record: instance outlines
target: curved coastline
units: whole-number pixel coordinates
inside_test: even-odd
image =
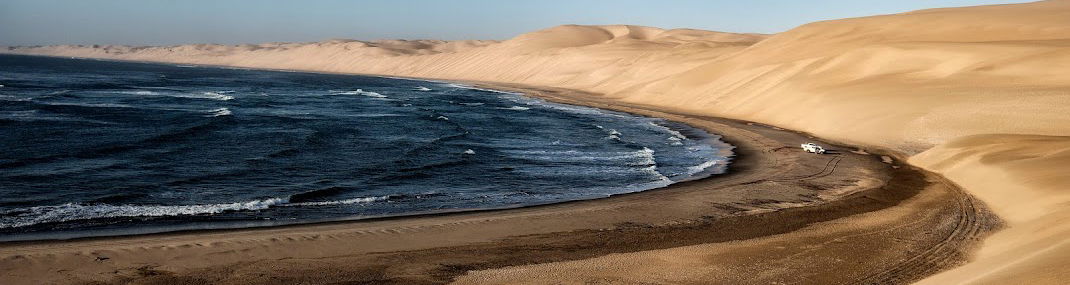
[[[779,276],[757,276],[740,273],[721,276],[721,282],[758,282],[799,275],[828,282],[868,281],[906,283],[961,262],[976,237],[990,230],[996,221],[962,191],[939,176],[907,165],[882,163],[879,156],[834,145],[840,151],[832,156],[806,156],[793,149],[797,140],[820,140],[801,133],[739,121],[692,116],[595,99],[577,91],[475,82],[480,86],[517,90],[542,99],[674,120],[717,134],[736,147],[734,162],[726,173],[712,178],[678,183],[663,188],[596,199],[508,209],[250,229],[187,232],[53,242],[0,244],[0,262],[16,283],[103,281],[189,283],[206,281],[271,283],[272,277],[295,282],[366,281],[376,283],[442,283],[446,282],[511,283],[539,276],[539,266],[586,266],[622,256],[632,258],[695,247],[718,248],[719,255],[745,259],[760,257],[752,248],[772,241],[798,245],[813,245],[814,234],[832,239],[863,237],[860,241],[846,242],[851,248],[886,245],[891,241],[927,230],[929,239],[904,244],[892,242],[887,250],[878,250],[871,256],[859,257],[856,249],[834,247],[798,252]],[[575,278],[602,278],[606,273],[622,281],[645,282],[626,270],[601,272],[577,270]],[[832,257],[858,261],[850,267],[815,271],[806,264]],[[67,267],[71,273],[40,281],[41,271]],[[940,248],[933,257],[917,258],[907,252],[928,252]],[[257,272],[259,276],[233,276],[226,273],[239,270]],[[963,218],[971,221],[948,225],[948,219]],[[904,264],[885,261],[901,259],[923,261]],[[859,218],[865,226],[843,226]],[[335,276],[322,276],[319,272],[348,272]],[[94,266],[78,267],[89,260],[97,260]],[[697,282],[682,275],[678,282]],[[256,268],[282,268],[270,273]],[[887,234],[889,226],[902,232]]]
[[[125,228],[90,230],[84,230],[73,232],[37,232],[26,234],[15,234],[8,236],[0,236],[0,245],[29,244],[74,241],[103,240],[133,238],[140,236],[158,236],[178,234],[190,234],[278,228],[289,228],[306,226],[340,224],[365,221],[379,221],[472,213],[556,205],[589,200],[594,200],[660,189],[679,183],[705,179],[723,173],[732,159],[734,146],[720,140],[720,136],[707,130],[678,122],[671,121],[703,132],[703,137],[694,141],[710,145],[719,150],[723,161],[711,160],[718,163],[708,166],[686,178],[673,182],[667,186],[660,186],[620,192],[600,197],[594,197],[545,203],[531,203],[484,207],[420,211],[400,214],[351,216],[331,219],[292,221],[247,221],[190,223],[177,225],[164,225],[135,228]],[[475,83],[471,85],[459,85],[467,82],[455,81],[444,81],[428,79],[358,74],[357,75],[449,84],[464,88],[521,95],[526,97],[542,99],[546,98],[531,97],[525,89],[514,92],[498,90],[496,86],[479,87],[485,83]],[[630,116],[661,119],[641,114],[594,108],[600,112],[615,113],[625,113]],[[161,64],[154,62],[85,58],[91,60]],[[295,72],[318,74],[325,74],[321,72],[271,69],[270,71]],[[217,68],[226,66],[196,65],[188,65],[198,67]],[[580,104],[566,104],[567,106],[590,107]],[[267,200],[285,201],[282,198],[271,198]],[[342,73],[325,73],[330,74],[353,75]],[[550,104],[560,104],[548,99]]]
[[[1065,21],[1070,1],[1050,0],[1031,3],[944,8],[809,23],[777,34],[762,35],[621,25],[564,25],[527,33],[499,42],[450,41],[403,48],[378,42],[327,41],[233,46],[210,44],[140,47],[115,45],[8,47],[0,53],[56,55],[197,64],[517,83],[596,92],[607,97],[575,96],[577,100],[685,115],[698,119],[714,116],[760,122],[864,147],[854,153],[883,153],[894,166],[921,168],[926,187],[909,198],[868,197],[875,203],[891,203],[880,210],[865,210],[783,233],[719,242],[687,241],[694,245],[652,250],[638,245],[602,250],[603,255],[586,258],[577,253],[539,258],[498,253],[535,265],[520,266],[488,256],[482,260],[442,259],[452,255],[439,251],[437,264],[422,260],[386,259],[381,269],[333,279],[369,283],[443,283],[455,277],[459,282],[512,283],[817,283],[909,283],[918,276],[931,275],[917,284],[1061,284],[1070,278],[1070,267],[1062,266],[1070,255],[1067,197],[1070,139],[1066,111],[1066,81],[1051,63],[1070,57],[1068,50],[1057,48],[1070,34]],[[744,179],[757,193],[802,177],[843,177],[844,166],[826,172],[803,156],[784,156],[777,147],[796,148],[798,144],[757,139],[768,134],[744,122],[733,126],[754,132],[734,132],[733,142],[753,141],[724,179]],[[99,274],[86,276],[92,270],[64,271],[69,265],[41,274],[67,274],[67,280],[137,279],[127,255],[97,264]],[[174,274],[176,280],[184,280],[200,265],[162,254],[155,259],[141,259],[146,273]],[[287,268],[280,259],[288,255],[261,252],[219,236],[201,253],[246,250],[257,264]],[[295,274],[320,274],[329,268],[344,273],[375,261],[338,264],[339,256],[293,252],[287,258],[311,258],[324,263]],[[656,195],[635,194],[672,211],[688,203],[664,204],[662,200],[692,186],[679,184]],[[555,247],[514,244],[515,251],[590,249],[572,241]],[[396,236],[443,248],[436,240],[415,238],[427,230],[418,227]],[[587,228],[620,229],[602,240],[619,240],[627,228],[607,222]],[[263,236],[246,235],[250,244],[283,249]],[[313,240],[301,242],[301,249],[319,251],[332,247]],[[543,232],[566,231],[570,219],[544,227]],[[706,221],[692,217],[716,211],[706,208],[673,221]],[[616,209],[626,197],[600,200],[599,205]],[[467,236],[467,242],[492,239],[499,246],[509,245],[494,236]],[[331,235],[286,233],[278,237],[338,238]],[[244,281],[302,280],[274,273],[269,280],[250,277]],[[840,189],[860,181],[845,180],[819,186]],[[707,180],[711,192],[738,187]],[[734,209],[743,205],[708,202],[706,207]],[[61,264],[32,253],[27,260],[48,264]],[[780,174],[762,170],[760,165],[791,168]],[[364,255],[358,249],[340,248],[338,254]],[[58,259],[70,259],[69,251],[53,250]],[[985,236],[1001,219],[1006,222],[998,232]],[[235,272],[256,272],[246,267],[226,265]],[[236,281],[216,272],[207,279]],[[349,235],[334,241],[369,240]],[[508,210],[483,220],[494,220],[515,211]],[[880,171],[866,175],[888,181]],[[628,209],[630,216],[642,217],[644,212]],[[582,215],[586,222],[605,215]],[[171,244],[189,246],[189,238]],[[815,187],[808,183],[793,183],[795,187]],[[996,217],[974,198],[987,203]],[[84,256],[108,251],[82,251]],[[799,221],[797,214],[781,222]],[[853,200],[851,208],[868,200]],[[160,246],[161,241],[137,243]],[[827,159],[828,166],[843,166]]]

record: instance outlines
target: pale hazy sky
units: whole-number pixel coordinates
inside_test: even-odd
[[[627,0],[534,0],[516,1],[458,0],[450,1],[392,0],[345,1],[333,0],[283,1],[267,0],[97,0],[0,0],[0,45],[77,44],[117,44],[150,45],[192,43],[253,43],[275,41],[316,41],[333,38],[371,39],[506,39],[518,34],[562,24],[631,24],[671,28],[690,28],[734,32],[776,33],[813,21],[902,12],[927,8],[1025,2],[1029,1],[961,0],[709,0],[649,1]]]

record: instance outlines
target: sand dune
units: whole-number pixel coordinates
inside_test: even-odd
[[[925,10],[907,13],[811,23],[777,35],[739,34],[680,29],[672,30],[634,26],[561,26],[525,34],[506,41],[376,41],[333,40],[311,43],[274,43],[255,45],[190,45],[159,47],[81,46],[13,47],[0,51],[13,53],[372,74],[530,84],[590,91],[625,102],[651,105],[688,113],[744,119],[804,131],[844,142],[893,150],[911,157],[910,162],[947,176],[984,201],[1009,224],[1007,228],[988,239],[972,263],[925,280],[931,284],[1049,282],[1070,280],[1070,226],[1063,222],[1070,217],[1070,87],[1070,1],[1045,1],[1036,3]]]

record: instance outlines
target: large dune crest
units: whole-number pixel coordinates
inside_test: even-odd
[[[911,157],[910,162],[945,175],[984,201],[1008,223],[1008,228],[988,239],[972,263],[925,280],[935,285],[974,282],[1001,284],[1070,281],[1070,223],[1070,137],[1070,1],[1044,1],[1035,3],[924,10],[900,14],[816,22],[777,35],[739,34],[680,29],[672,30],[635,26],[560,26],[526,34],[504,41],[376,41],[333,40],[313,43],[275,43],[255,45],[188,45],[163,47],[77,46],[8,47],[0,52],[30,54],[387,75],[529,84],[586,90],[627,102],[652,105],[689,113],[746,119],[809,132],[840,141],[894,150]]]

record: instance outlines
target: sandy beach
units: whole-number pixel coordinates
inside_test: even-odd
[[[161,46],[68,45],[0,48],[3,53],[421,78],[470,82],[500,89],[520,89],[535,97],[670,119],[708,130],[738,147],[729,173],[662,189],[595,200],[507,210],[248,230],[194,232],[56,242],[9,243],[0,245],[0,274],[15,284],[106,282],[142,284],[201,283],[231,284],[352,283],[440,284],[449,282],[491,284],[545,283],[760,284],[1063,284],[1070,279],[1070,194],[1070,95],[1070,1],[1054,0],[1020,4],[949,8],[809,23],[782,33],[766,35],[620,25],[598,26],[563,25],[520,35],[506,41],[356,40],[232,45],[200,44]],[[833,146],[834,155],[809,155],[796,148],[809,140]]]

